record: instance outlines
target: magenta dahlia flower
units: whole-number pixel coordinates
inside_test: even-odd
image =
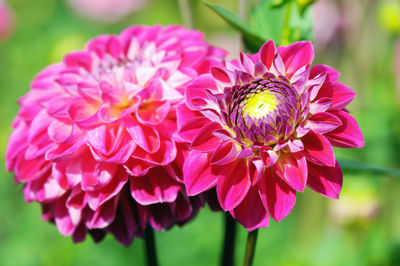
[[[84,51],[73,52],[65,56],[64,61],[46,68],[32,82],[30,91],[18,101],[22,108],[12,125],[15,129],[9,140],[6,157],[7,169],[15,172],[17,182],[25,184],[23,191],[27,202],[35,201],[43,204],[43,219],[53,221],[63,235],[74,235],[75,241],[82,240],[88,231],[97,237],[105,232],[113,233],[123,244],[129,244],[135,235],[141,235],[147,222],[159,231],[178,223],[183,223],[193,216],[203,204],[203,198],[188,198],[184,190],[182,170],[184,159],[188,151],[188,144],[178,144],[176,113],[177,104],[183,100],[186,84],[200,74],[208,72],[213,65],[221,64],[225,52],[204,42],[201,32],[184,29],[179,26],[134,26],[123,31],[119,36],[104,35],[91,40]]]
[[[249,230],[269,226],[269,216],[278,221],[286,217],[294,206],[297,191],[302,192],[306,186],[329,198],[337,198],[342,185],[342,174],[341,169],[335,158],[332,146],[353,148],[364,146],[363,136],[357,123],[344,107],[356,96],[351,89],[338,82],[339,73],[330,67],[323,65],[310,66],[314,56],[312,44],[308,42],[298,42],[287,46],[275,47],[274,41],[268,41],[263,45],[258,53],[254,55],[240,54],[240,61],[226,62],[223,68],[213,67],[210,74],[203,74],[190,83],[186,91],[186,101],[178,106],[178,126],[181,138],[191,144],[191,150],[184,164],[184,181],[188,195],[196,195],[215,186],[220,205]]]

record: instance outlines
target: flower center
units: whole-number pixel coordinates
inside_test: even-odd
[[[251,93],[247,99],[247,100],[242,108],[242,115],[244,116],[248,115],[250,117],[254,119],[260,119],[267,116],[272,112],[276,110],[278,105],[280,102],[274,94],[269,91],[265,90],[257,93]]]
[[[227,124],[236,134],[236,139],[244,145],[274,145],[281,139],[287,139],[294,132],[294,128],[298,122],[301,114],[300,105],[300,99],[297,92],[291,85],[288,79],[282,76],[277,77],[271,73],[266,73],[263,78],[256,79],[246,84],[240,84],[225,88],[224,96],[227,104]]]

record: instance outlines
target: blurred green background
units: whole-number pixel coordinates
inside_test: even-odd
[[[254,265],[400,265],[400,180],[391,177],[345,173],[343,189],[340,200],[329,200],[308,189],[305,193],[298,193],[296,206],[290,215],[280,223],[272,222],[269,227],[260,230]],[[355,90],[358,95],[349,108],[360,124],[366,140],[366,147],[361,150],[336,150],[337,157],[395,168],[399,166],[400,156],[400,100],[396,90],[395,65],[395,32],[385,31],[385,22],[380,27],[379,18],[387,16],[376,13],[382,1],[370,0],[330,1],[339,7],[340,21],[344,23],[333,38],[316,50],[316,63],[329,64],[342,73],[340,80]],[[88,39],[102,33],[118,33],[127,26],[134,24],[183,24],[176,0],[149,0],[144,7],[120,21],[111,25],[88,20],[79,16],[63,0],[11,0],[7,2],[14,11],[16,24],[12,36],[0,44],[0,146],[2,151],[0,161],[4,166],[4,152],[11,129],[10,124],[19,109],[16,100],[28,91],[30,82],[38,71],[51,63],[61,60],[64,54],[72,50],[80,49]],[[125,248],[108,235],[103,242],[96,244],[88,237],[84,243],[73,244],[71,238],[61,236],[54,225],[41,221],[40,207],[37,203],[26,204],[21,193],[21,185],[14,185],[13,175],[0,166],[0,265],[6,266],[23,265],[144,265],[144,247],[142,239],[135,239],[131,247]],[[171,230],[156,234],[160,265],[217,265],[222,244],[224,219],[223,214],[212,212],[206,207],[196,219],[183,228],[175,227]],[[196,28],[205,31],[207,40],[234,51],[240,48],[238,34],[199,1],[191,1]],[[241,264],[247,232],[240,227],[236,247],[236,261]],[[220,0],[211,2],[223,5],[234,12],[239,12],[236,1]],[[315,24],[320,24],[317,11]]]

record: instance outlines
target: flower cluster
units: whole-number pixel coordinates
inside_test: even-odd
[[[134,236],[141,236],[147,223],[159,231],[176,223],[182,224],[195,215],[204,203],[204,196],[188,198],[183,185],[182,167],[188,151],[188,144],[182,143],[177,135],[176,106],[183,100],[186,84],[201,74],[209,72],[211,66],[221,64],[226,52],[204,42],[202,33],[177,26],[161,27],[134,26],[125,30],[119,35],[102,35],[90,41],[85,50],[71,53],[65,56],[63,62],[52,65],[42,71],[32,82],[30,91],[18,101],[22,107],[12,125],[14,129],[7,148],[7,169],[15,172],[17,182],[25,184],[23,191],[27,202],[34,201],[42,203],[44,220],[55,222],[62,235],[72,235],[75,241],[83,240],[88,231],[97,241],[109,232],[126,245],[130,244]]]
[[[306,186],[327,197],[337,198],[342,185],[342,174],[341,169],[335,158],[332,146],[352,148],[364,146],[363,136],[355,120],[345,108],[355,95],[351,89],[337,81],[339,73],[330,67],[323,65],[310,66],[314,55],[312,44],[308,42],[298,42],[287,46],[275,47],[274,41],[268,41],[261,48],[259,52],[253,55],[240,54],[240,61],[226,62],[223,68],[213,67],[210,73],[202,75],[191,83],[186,90],[185,102],[178,106],[178,125],[181,137],[190,144],[191,150],[183,165],[184,181],[189,195],[196,195],[215,186],[220,205],[249,230],[269,225],[269,216],[278,221],[286,217],[294,206],[297,191],[304,191]]]
[[[351,148],[364,146],[364,140],[356,121],[345,108],[356,95],[351,89],[337,81],[340,73],[325,65],[311,66],[314,54],[311,42],[299,42],[286,46],[276,47],[273,41],[267,41],[255,55],[240,54],[240,60],[224,61],[225,52],[204,42],[202,33],[177,26],[134,26],[117,35],[102,35],[90,41],[85,50],[67,54],[62,62],[48,67],[35,78],[28,93],[20,99],[21,109],[13,123],[14,131],[10,138],[7,150],[7,169],[15,172],[17,182],[25,184],[23,189],[26,200],[40,202],[43,207],[43,219],[55,222],[62,235],[73,235],[74,241],[82,241],[89,232],[97,242],[109,231],[123,244],[129,245],[135,236],[142,236],[147,224],[159,231],[187,221],[208,201],[213,209],[223,208],[249,230],[269,226],[269,216],[278,221],[287,216],[295,205],[296,191],[304,191],[306,186],[329,198],[338,198],[342,184],[342,173],[331,146]]]

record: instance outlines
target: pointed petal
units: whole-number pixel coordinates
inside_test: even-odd
[[[336,81],[339,77],[340,75],[341,74],[331,67],[327,65],[317,64],[311,68],[310,77],[310,79],[314,78],[319,75],[322,74],[326,74],[326,78],[325,80],[326,82],[331,81]]]
[[[278,222],[284,218],[290,213],[293,208],[295,204],[296,196],[296,191],[288,185],[280,178],[275,173],[272,168],[269,168],[258,184],[262,201],[269,214],[272,218]]]
[[[327,112],[321,112],[315,114],[308,119],[305,124],[305,127],[310,129],[316,133],[323,134],[324,134],[333,130],[342,125],[342,123],[340,119],[331,113]]]
[[[325,135],[332,145],[339,147],[352,148],[362,148],[365,144],[364,139],[360,128],[358,125],[356,120],[350,115],[346,112],[342,111],[331,112],[336,116],[342,121],[342,125],[334,130],[326,134]]]
[[[212,166],[210,166],[210,159],[211,155],[209,153],[205,153],[196,151],[191,151],[185,161],[183,166],[184,182],[188,196],[193,196],[198,194],[209,189],[214,186],[217,182],[217,174]]]
[[[258,190],[257,186],[250,188],[248,193],[244,199],[237,207],[230,211],[231,215],[243,225],[247,230],[252,231],[258,228],[268,227],[269,223],[269,219],[268,214],[261,200]]]
[[[227,83],[231,83],[231,81],[229,75],[222,69],[217,67],[213,67],[211,70],[211,73],[214,78],[222,82]]]
[[[215,122],[211,122],[203,126],[197,133],[192,142],[191,147],[193,150],[206,151],[211,151],[215,149],[222,141],[223,140],[213,135],[213,132],[219,129],[221,129],[221,125]]]
[[[217,192],[218,199],[220,203],[222,208],[226,211],[233,209],[241,203],[250,188],[251,182],[248,171],[247,163],[245,159],[239,159],[227,165],[221,166],[220,165],[218,173]]]
[[[317,99],[319,99],[325,97],[330,98],[333,100],[332,104],[330,108],[339,110],[342,109],[352,101],[356,94],[353,90],[343,84],[342,84],[338,82],[326,82],[320,89],[316,98]]]
[[[275,57],[276,49],[275,45],[273,41],[267,41],[267,42],[263,44],[263,45],[260,49],[260,58],[262,62],[269,70]]]
[[[296,153],[289,153],[281,155],[277,164],[274,165],[276,170],[276,174],[286,182],[290,186],[294,189],[298,191],[304,191],[306,185],[307,177],[307,162],[302,152]]]
[[[329,198],[338,199],[341,190],[343,179],[343,175],[339,164],[337,161],[334,167],[329,167],[321,166],[310,163],[308,164],[309,176],[307,183],[308,186],[315,191]]]
[[[311,65],[314,57],[314,51],[311,42],[305,41],[300,41],[302,42],[297,42],[287,46],[282,46],[278,47],[278,51],[281,56],[285,66],[286,72],[288,77],[291,78],[294,73],[302,67],[307,65]]]
[[[313,163],[324,166],[328,166],[333,167],[336,162],[334,154],[332,147],[330,143],[324,136],[314,132],[310,131],[309,133],[302,137],[302,139],[304,146],[304,153],[307,160]]]

